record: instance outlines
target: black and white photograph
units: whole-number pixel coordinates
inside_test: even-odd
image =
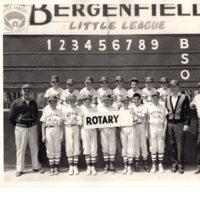
[[[151,184],[200,184],[200,1],[158,0],[91,1],[71,0],[67,1],[46,3],[22,2],[10,1],[2,5],[3,23],[3,50],[2,54],[3,62],[3,131],[2,135],[3,151],[3,183],[8,184],[16,183],[31,184],[59,183],[74,185],[117,185],[121,186]]]

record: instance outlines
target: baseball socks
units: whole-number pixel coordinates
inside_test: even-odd
[[[140,171],[139,162],[139,157],[135,157],[135,171],[138,172]]]
[[[60,158],[55,158],[54,172],[53,174],[56,175],[60,174],[59,173],[58,169],[60,161]]]
[[[86,174],[89,175],[91,174],[91,170],[90,161],[90,155],[85,155],[85,159],[87,167]]]
[[[124,165],[124,170],[123,168],[122,174],[126,174],[128,170],[128,159],[125,155],[125,157],[123,157]]]
[[[103,153],[103,156],[105,165],[104,169],[104,173],[108,173],[109,169],[109,159],[107,158],[109,158],[107,153]]]
[[[155,173],[156,171],[156,154],[151,154],[152,162],[152,164],[151,173]]]
[[[78,156],[74,156],[74,174],[77,175],[79,174],[78,167],[77,168],[78,162]]]
[[[164,154],[163,153],[159,153],[158,155],[159,165],[158,163],[159,172],[164,173],[165,171],[163,167],[163,163],[162,165]]]
[[[131,166],[132,166],[133,157],[128,157],[128,167],[127,171],[130,176],[132,174],[132,170]]]
[[[91,156],[91,169],[92,175],[96,175],[97,173],[95,167],[96,159],[96,155],[95,157]]]
[[[147,158],[143,158],[143,164],[144,162],[143,166],[144,165],[143,167],[146,172],[150,172],[150,170],[148,164]]]
[[[54,172],[54,158],[49,158],[49,167],[50,165],[49,175],[52,176]]]
[[[69,175],[73,175],[74,174],[73,161],[73,157],[68,157],[69,171],[68,170]]]
[[[113,155],[109,155],[110,160],[110,164],[109,169],[112,173],[115,173],[115,169],[114,164],[115,154],[111,154]]]

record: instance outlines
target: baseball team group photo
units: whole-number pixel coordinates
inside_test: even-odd
[[[90,76],[84,77],[84,84],[79,91],[76,87],[76,80],[70,78],[66,78],[66,88],[60,88],[60,77],[54,74],[50,76],[50,87],[46,89],[43,97],[44,105],[39,116],[38,104],[34,98],[32,85],[27,82],[21,85],[19,96],[11,102],[8,117],[9,122],[14,128],[16,155],[16,177],[22,176],[26,176],[26,168],[25,157],[29,156],[31,160],[33,173],[47,173],[51,176],[66,173],[70,176],[75,175],[84,174],[98,176],[99,172],[115,174],[120,171],[121,174],[148,173],[164,173],[166,169],[172,173],[184,174],[185,170],[185,151],[191,150],[186,147],[185,135],[189,134],[191,122],[191,112],[197,113],[195,120],[197,127],[196,139],[193,144],[196,150],[196,164],[193,164],[196,168],[193,173],[200,174],[200,93],[200,81],[198,84],[196,94],[191,95],[182,89],[179,80],[169,80],[168,77],[155,77],[159,80],[160,88],[154,88],[154,77],[146,76],[142,81],[135,77],[128,81],[128,87],[124,88],[124,80],[121,75],[117,75],[114,80],[110,80],[105,76],[99,77],[99,80],[95,80]],[[121,112],[126,111],[131,115],[131,124],[119,125],[116,123],[112,125],[115,120],[113,114],[117,111]],[[95,122],[96,127],[89,128],[85,126],[86,121],[84,117],[89,116],[97,116],[100,114],[104,117]],[[46,148],[39,157],[41,144]],[[41,165],[42,158],[46,157],[47,162],[43,165]],[[25,154],[27,145],[29,146],[30,154]],[[61,167],[66,167],[67,171],[63,172],[59,171]],[[94,81],[98,82],[99,87],[94,89]],[[62,159],[66,159],[64,166],[60,163]],[[142,88],[140,82],[144,83]],[[60,155],[66,153],[65,157]],[[163,157],[167,157],[166,161]]]

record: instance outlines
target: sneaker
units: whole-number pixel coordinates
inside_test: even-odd
[[[109,169],[109,165],[107,164],[105,164],[104,173],[108,173]]]
[[[159,168],[159,172],[164,173],[165,171],[163,167],[162,163],[159,163],[158,168]]]
[[[148,166],[149,165],[144,165],[144,167],[143,167],[146,172],[150,172],[150,170]]]
[[[74,174],[77,175],[79,174],[78,167],[76,166],[74,166]]]
[[[155,173],[156,171],[156,167],[157,166],[153,165],[152,164],[151,173]]]
[[[52,168],[50,168],[49,172],[49,176],[52,176],[54,173],[54,169]]]
[[[129,175],[133,174],[132,173],[132,171],[131,166],[128,166],[128,170],[127,170]]]
[[[115,168],[113,163],[110,163],[110,167],[109,170],[113,173],[115,173]]]
[[[136,163],[135,166],[135,170],[136,172],[140,172],[140,168],[139,164]]]
[[[70,166],[69,169],[68,173],[70,174],[68,175],[73,175],[74,173],[74,171],[73,166]]]
[[[54,175],[58,175],[59,174],[58,169],[59,168],[54,168],[54,172],[53,173]]]
[[[125,166],[122,172],[122,174],[126,174],[128,170],[128,168],[129,167]]]
[[[21,171],[17,171],[16,173],[16,177],[18,177],[22,175],[23,173]]]
[[[97,174],[96,170],[94,166],[91,167],[92,175],[96,175]]]
[[[91,166],[87,166],[87,169],[86,174],[89,175],[91,174]]]

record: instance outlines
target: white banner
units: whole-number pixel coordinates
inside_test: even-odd
[[[199,33],[200,21],[200,3],[196,3],[192,1],[188,2],[182,1],[173,1],[165,0],[167,1],[157,0],[155,4],[154,0],[150,0],[145,3],[141,1],[131,1],[113,4],[113,3],[75,3],[68,1],[68,4],[59,4],[51,5],[43,4],[39,5],[34,4],[30,5],[4,5],[3,11],[4,21],[4,34],[43,34],[47,35],[51,34],[62,35],[94,35],[137,34],[192,34]]]
[[[133,118],[131,113],[129,112],[131,111],[112,111],[104,113],[100,112],[97,112],[93,114],[85,114],[84,117],[83,127],[86,129],[99,128],[114,127],[127,126],[131,126],[133,123]]]

